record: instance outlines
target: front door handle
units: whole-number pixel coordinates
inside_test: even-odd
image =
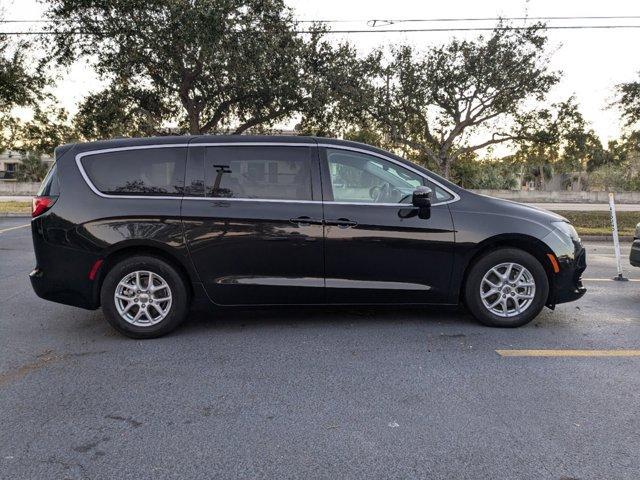
[[[345,218],[339,218],[336,220],[330,220],[326,221],[327,225],[334,225],[344,229],[349,228],[356,226],[357,226],[358,223],[349,219]]]
[[[322,225],[323,223],[324,222],[320,219],[316,219],[308,216],[301,216],[299,217],[290,219],[290,222],[299,226],[300,227],[306,227],[312,225]]]

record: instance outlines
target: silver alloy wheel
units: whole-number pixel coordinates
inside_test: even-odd
[[[480,296],[485,307],[492,313],[501,317],[513,317],[522,313],[531,305],[535,296],[536,286],[534,277],[528,269],[518,263],[502,263],[491,268],[484,276],[480,285]]]
[[[135,271],[125,276],[118,284],[115,290],[114,299],[117,311],[124,320],[133,325],[143,327],[153,326],[163,320],[169,313],[172,303],[172,292],[166,281],[156,273],[149,271]]]

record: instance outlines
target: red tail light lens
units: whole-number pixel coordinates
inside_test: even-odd
[[[42,214],[52,207],[58,197],[41,196],[37,196],[32,198],[32,217],[36,217]]]

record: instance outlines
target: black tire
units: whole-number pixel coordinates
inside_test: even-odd
[[[101,290],[101,303],[103,312],[110,325],[119,332],[129,337],[139,339],[146,339],[159,337],[172,331],[184,321],[187,315],[190,301],[185,279],[180,274],[171,264],[157,257],[142,255],[136,255],[122,260],[113,266],[106,275]],[[152,325],[141,326],[132,324],[123,318],[118,311],[114,297],[118,283],[128,275],[137,271],[148,271],[159,276],[169,287],[172,299],[166,315],[162,320]],[[139,308],[136,304],[135,308]]]
[[[544,307],[548,296],[549,288],[548,278],[544,268],[536,258],[527,252],[514,248],[501,248],[487,253],[475,262],[468,274],[464,289],[464,296],[466,305],[475,318],[483,324],[492,327],[504,327],[511,328],[525,325],[536,317]],[[484,305],[480,292],[483,278],[492,268],[503,263],[516,263],[526,268],[531,274],[535,282],[535,290],[532,300],[522,313],[508,317],[497,315]],[[515,300],[510,300],[508,304],[509,309],[515,307]],[[494,298],[498,300],[502,293],[487,300],[492,302]],[[484,284],[487,291],[491,288]],[[500,272],[506,273],[505,269]]]

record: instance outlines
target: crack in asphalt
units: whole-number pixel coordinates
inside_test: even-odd
[[[47,366],[64,360],[70,358],[81,357],[91,355],[97,355],[107,353],[107,350],[97,351],[57,354],[52,350],[46,350],[37,356],[36,360],[0,374],[0,387],[24,377],[30,373],[40,370]]]

